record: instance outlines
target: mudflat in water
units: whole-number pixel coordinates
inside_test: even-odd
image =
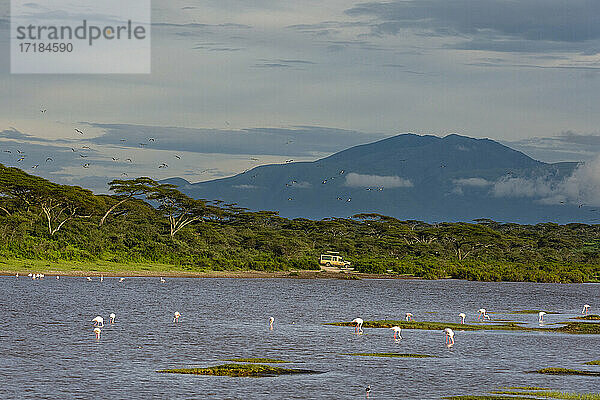
[[[403,319],[405,312],[411,312],[417,320],[459,322],[459,312],[467,313],[467,323],[477,319],[476,311],[482,307],[491,312],[492,319],[509,319],[537,326],[537,315],[507,314],[513,310],[540,309],[561,313],[545,315],[547,326],[580,314],[583,303],[591,304],[594,314],[600,306],[600,284],[571,285],[519,283],[489,283],[458,281],[380,280],[345,281],[333,280],[251,279],[169,279],[161,284],[158,278],[97,279],[89,283],[85,278],[49,277],[34,281],[28,278],[1,277],[0,288],[0,399],[172,398],[177,399],[363,399],[365,386],[372,385],[371,399],[437,399],[449,395],[482,393],[503,386],[541,386],[568,391],[593,392],[600,389],[600,377],[546,376],[526,372],[550,366],[600,371],[599,366],[586,366],[581,363],[600,358],[600,335],[576,335],[536,332],[475,331],[455,333],[455,346],[446,348],[442,331],[403,330],[401,341],[395,342],[390,329],[365,329],[364,335],[353,335],[354,328],[327,326],[322,323],[361,319]],[[325,374],[253,378],[209,377],[155,373],[159,369],[217,365],[220,359],[235,357],[268,357],[293,361],[284,367],[318,370]],[[421,353],[436,356],[430,359],[348,357],[341,353],[373,353],[377,352]],[[100,340],[95,340],[91,320],[99,314],[106,320]],[[178,325],[172,322],[175,310],[183,314]],[[116,313],[116,324],[108,325],[109,313]],[[269,316],[275,317],[274,331],[269,330]]]

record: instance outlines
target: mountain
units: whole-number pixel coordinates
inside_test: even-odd
[[[301,217],[315,219],[330,217],[346,217],[359,213],[378,213],[404,219],[417,219],[431,222],[442,221],[469,221],[479,218],[521,223],[590,221],[594,214],[575,205],[561,204],[556,200],[552,205],[543,189],[570,176],[577,167],[577,163],[543,163],[490,139],[476,139],[454,134],[442,138],[428,135],[400,134],[377,142],[356,146],[316,161],[260,166],[241,174],[227,178],[192,184],[180,178],[172,178],[165,181],[179,186],[180,190],[195,198],[218,199],[235,203],[253,210],[274,210],[286,217]]]

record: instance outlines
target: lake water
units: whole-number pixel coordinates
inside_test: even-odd
[[[600,335],[578,335],[532,332],[455,332],[455,347],[446,348],[442,331],[402,330],[403,340],[395,342],[390,329],[365,329],[365,335],[353,335],[353,328],[326,326],[324,322],[347,321],[359,316],[366,320],[404,317],[405,312],[412,312],[417,320],[459,322],[458,312],[466,312],[468,323],[476,320],[476,310],[483,307],[494,313],[492,319],[505,318],[537,325],[537,315],[501,314],[510,310],[543,309],[562,313],[546,316],[547,323],[559,322],[580,314],[584,302],[592,305],[592,313],[598,313],[600,284],[576,284],[489,283],[458,281],[382,280],[343,281],[335,280],[255,279],[170,279],[161,284],[158,278],[128,278],[120,283],[117,278],[94,279],[46,277],[42,280],[0,277],[0,399],[85,399],[96,398],[143,399],[364,399],[366,385],[372,385],[371,399],[437,399],[449,395],[484,393],[502,386],[540,386],[579,392],[600,391],[600,377],[538,375],[526,372],[550,366],[600,371],[600,367],[581,365],[586,361],[600,358]],[[253,378],[212,377],[155,373],[157,369],[215,365],[230,357],[269,357],[293,361],[289,366],[326,372],[322,374]],[[357,352],[391,352],[431,354],[436,358],[421,359],[352,357],[341,354]],[[107,320],[111,312],[116,313],[116,324],[103,327],[100,341],[95,339],[91,319],[100,314]],[[171,321],[176,310],[183,314],[178,325]],[[268,330],[269,316],[275,316],[275,330]]]

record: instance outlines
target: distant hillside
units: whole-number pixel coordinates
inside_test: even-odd
[[[170,179],[166,182],[177,184],[186,194],[196,198],[217,199],[237,203],[252,210],[275,210],[285,217],[302,217],[316,219],[331,217],[347,217],[357,213],[370,212],[388,215],[402,219],[415,219],[427,221],[468,221],[478,218],[488,218],[500,221],[531,223],[551,221],[563,223],[572,222],[593,222],[595,214],[572,205],[560,204],[548,205],[533,196],[512,196],[508,193],[499,192],[496,185],[499,181],[510,180],[506,184],[520,184],[517,179],[534,180],[541,177],[558,181],[570,175],[576,167],[576,163],[547,164],[533,159],[522,153],[489,139],[476,139],[454,134],[444,137],[403,134],[372,143],[353,147],[314,162],[303,162],[261,166],[233,177],[192,184],[180,178]]]

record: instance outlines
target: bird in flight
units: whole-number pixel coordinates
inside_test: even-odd
[[[132,160],[128,158],[129,159],[124,160],[127,162],[132,163]]]
[[[128,176],[128,174],[127,173],[123,173],[120,175],[124,176]]]
[[[88,163],[86,163],[81,166],[84,168],[89,168],[90,164]]]
[[[4,150],[5,153],[11,153],[11,151],[9,150]]]
[[[17,150],[18,155],[19,154],[23,154],[23,152],[19,150]]]
[[[83,135],[84,133],[84,132],[76,128],[75,127],[75,131],[80,134]]]
[[[181,158],[179,155],[175,155],[175,159],[176,158],[180,160]]]
[[[144,143],[139,143],[140,148],[141,147],[144,147],[148,144]]]
[[[81,154],[79,156],[82,158],[86,158],[89,156]]]
[[[82,149],[88,149],[89,151],[90,147],[88,146],[82,146]]]
[[[40,166],[38,165],[40,164],[35,164],[37,165],[32,166],[32,169],[34,169]]]
[[[73,148],[71,148],[72,152],[76,152],[77,151]]]
[[[113,162],[114,161],[118,161],[120,159],[118,158],[112,157]]]
[[[54,160],[50,157],[49,156],[46,160],[46,162],[52,161]]]
[[[41,109],[40,112],[42,113],[46,113],[47,111],[47,109]]]
[[[155,142],[155,138],[148,138],[148,141],[151,142]]]
[[[25,157],[22,157],[18,159],[17,162],[21,162],[21,161],[25,160]]]
[[[166,163],[162,163],[159,167],[160,168],[168,168],[168,165]]]

